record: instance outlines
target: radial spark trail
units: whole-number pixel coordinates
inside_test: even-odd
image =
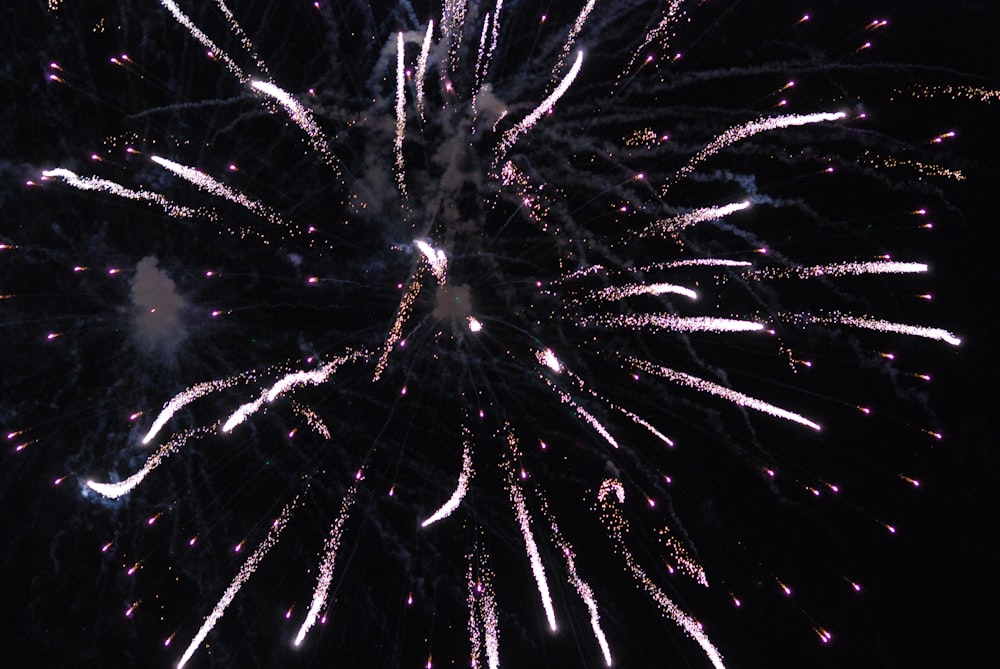
[[[61,168],[42,171],[42,176],[47,179],[56,178],[61,179],[74,188],[85,191],[103,191],[127,199],[148,201],[159,205],[168,215],[176,217],[191,217],[197,214],[195,210],[175,204],[162,195],[148,191],[130,189],[112,181],[95,177],[81,177],[69,170]]]
[[[257,568],[264,556],[276,543],[298,501],[298,496],[286,505],[278,517],[271,525],[266,537],[242,566],[240,570],[188,646],[177,665],[178,669],[182,668],[190,659],[221,617],[241,587],[246,583]]]
[[[867,316],[856,316],[835,312],[825,315],[802,313],[793,315],[794,320],[809,323],[838,324],[878,331],[932,339],[944,342],[957,347],[962,343],[961,339],[949,331],[939,328],[912,325],[887,321]]]
[[[344,527],[356,495],[356,487],[352,486],[343,499],[339,513],[324,543],[323,553],[319,567],[319,572],[310,605],[306,617],[297,634],[294,642],[296,646],[300,645],[308,632],[319,618],[320,613],[326,604],[331,584],[338,551],[342,538]]]
[[[692,375],[677,371],[636,358],[630,357],[626,360],[634,366],[648,373],[654,374],[688,387],[720,397],[740,406],[746,407],[806,426],[818,431],[822,429],[820,425],[801,415],[733,390],[721,385]]]

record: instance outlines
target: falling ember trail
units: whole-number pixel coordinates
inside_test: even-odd
[[[298,496],[285,506],[278,518],[272,523],[266,537],[243,565],[240,570],[188,646],[177,665],[178,669],[182,668],[190,659],[221,617],[241,587],[246,583],[257,568],[266,553],[276,544],[281,533],[288,521],[298,501]]]

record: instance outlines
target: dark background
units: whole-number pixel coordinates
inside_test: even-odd
[[[902,99],[889,106],[884,91],[921,83],[1000,87],[999,9],[983,0],[953,3],[898,2],[881,8],[868,3],[834,2],[810,33],[841,63],[867,34],[844,29],[864,17],[888,17],[891,29],[872,34],[874,68],[856,76],[834,67],[827,79],[864,92],[879,89],[876,128],[909,146],[952,128],[958,133],[938,155],[939,162],[963,170],[966,181],[928,180],[938,202],[934,240],[902,243],[930,257],[935,304],[927,314],[965,340],[958,350],[903,345],[907,368],[934,376],[913,413],[900,412],[897,425],[843,430],[857,452],[871,448],[874,467],[884,474],[896,460],[901,471],[918,473],[922,484],[917,492],[858,471],[844,484],[867,489],[869,503],[890,513],[900,532],[890,539],[860,512],[853,516],[831,508],[828,530],[816,539],[835,563],[855,566],[865,589],[856,599],[822,592],[832,583],[804,566],[798,583],[815,585],[794,607],[763,591],[741,615],[712,608],[712,637],[733,667],[851,666],[864,667],[988,666],[992,660],[1000,582],[993,545],[1000,533],[995,493],[1000,466],[994,429],[996,362],[994,343],[996,186],[1000,181],[1000,101]],[[100,7],[84,10],[69,0],[53,15],[39,2],[6,3],[0,11],[0,78],[4,120],[0,130],[0,242],[20,247],[0,253],[0,293],[15,296],[0,303],[0,345],[4,358],[0,387],[0,420],[4,433],[30,426],[45,437],[16,454],[17,438],[6,442],[0,460],[0,591],[5,667],[142,666],[176,657],[233,572],[208,553],[179,598],[196,603],[166,610],[162,625],[149,601],[135,623],[120,615],[137,594],[170,591],[172,552],[183,538],[141,540],[123,530],[168,507],[146,500],[130,510],[80,502],[78,484],[50,485],[57,476],[89,469],[88,459],[127,432],[103,410],[158,406],[176,385],[214,377],[211,356],[180,363],[140,397],[124,397],[126,389],[105,389],[82,374],[81,356],[96,355],[117,375],[113,341],[81,353],[70,349],[54,352],[40,335],[81,322],[99,339],[121,319],[125,295],[108,292],[104,283],[54,274],[75,263],[74,253],[106,259],[108,266],[130,257],[132,239],[115,228],[115,220],[162,230],[162,216],[107,196],[40,193],[22,184],[49,166],[72,163],[88,175],[84,157],[104,135],[116,131],[129,104],[114,100],[115,80],[100,63],[117,48],[115,34],[92,32]],[[412,618],[391,609],[380,619],[359,611],[356,627],[326,631],[299,657],[304,665],[366,666],[366,643],[380,643],[379,666],[419,666],[425,660],[428,610]],[[786,34],[779,21],[811,8],[710,2],[698,9],[691,38],[692,70],[723,66],[759,35],[780,63]],[[249,639],[233,653],[238,667],[250,656],[263,666],[284,664],[289,628],[271,615],[288,603],[276,594],[295,579],[276,566],[246,587],[247,602],[220,627],[222,635]],[[656,666],[662,658],[704,667],[701,652],[653,612],[632,627],[628,607],[644,605],[618,592],[624,600],[607,616],[630,624],[608,627],[625,666]],[[503,648],[509,666],[558,666],[592,643],[584,617],[554,642],[513,620],[502,623],[501,639],[530,639],[524,648]],[[405,578],[368,563],[362,546],[340,598],[378,604],[406,590]],[[170,101],[181,81],[190,99],[211,98],[218,81],[200,74],[195,45],[179,52],[150,54],[149,60],[176,64],[177,73],[150,107]],[[525,616],[537,615],[533,583],[521,563],[499,550],[494,568],[510,599],[521,597]],[[295,33],[275,14],[273,31],[262,31],[260,51],[278,73],[295,72]],[[306,542],[327,527],[323,509],[309,509],[295,539],[272,560],[278,565],[308,565],[316,551]],[[136,586],[97,549],[114,536],[124,554],[144,554],[149,581]],[[464,643],[464,614],[460,608],[433,622],[438,655],[449,660],[448,642]],[[78,89],[45,82],[49,60],[69,57],[85,75]],[[127,11],[135,21],[174,26],[157,3],[136,3]],[[807,623],[811,616],[835,630],[835,642],[821,649]],[[251,366],[262,357],[256,343],[242,342],[229,360]],[[229,460],[202,464],[233,482],[243,476]],[[169,654],[158,656],[163,631],[183,626]],[[259,504],[245,517],[272,518],[280,504]],[[632,587],[627,579],[610,577],[599,586],[612,593]],[[367,624],[382,624],[398,636],[370,639]],[[167,232],[163,245],[182,256],[185,240]],[[65,222],[62,234],[38,229],[55,215]],[[720,571],[736,574],[754,558],[719,565]],[[204,497],[220,501],[235,484],[223,483]],[[945,434],[939,443],[919,433],[926,424]],[[296,205],[260,185],[287,212]],[[810,543],[813,530],[805,529],[794,537],[793,543]],[[777,520],[788,528],[812,513]],[[445,538],[441,555],[462,555]],[[197,134],[197,129],[177,128],[177,136]],[[198,248],[191,256],[212,255],[213,249]],[[504,567],[523,573],[505,580]],[[190,666],[207,666],[204,652]],[[234,370],[220,361],[219,375]],[[219,547],[239,534],[218,538]]]

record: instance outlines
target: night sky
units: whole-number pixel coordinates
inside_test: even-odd
[[[692,2],[682,20],[642,44],[661,18],[662,2],[600,0],[560,69],[562,45],[580,6],[506,1],[494,52],[476,60],[485,9],[472,11],[447,89],[439,75],[449,54],[433,47],[423,118],[416,108],[416,76],[407,74],[406,130],[395,156],[395,34],[407,30],[406,67],[414,69],[429,17],[442,29],[436,2],[229,2],[246,39],[208,1],[179,4],[222,51],[212,55],[158,1],[21,1],[0,7],[4,123],[0,125],[0,423],[0,580],[2,667],[174,667],[205,617],[287,504],[295,516],[187,667],[416,667],[469,666],[467,576],[493,574],[503,666],[598,667],[605,664],[546,517],[550,513],[576,551],[578,572],[593,590],[617,667],[711,667],[705,653],[638,588],[602,519],[597,492],[606,478],[623,482],[628,549],[661,590],[700,622],[730,668],[989,666],[1000,578],[991,546],[998,534],[993,333],[995,186],[1000,178],[1000,10],[989,0],[966,0],[928,11],[926,2]],[[705,258],[745,261],[771,272],[885,256],[931,265],[920,275],[777,278],[726,268],[663,267],[662,263]],[[681,370],[816,419],[819,433],[639,370],[636,359]],[[351,499],[324,622],[296,650],[290,645],[310,603],[321,552],[345,498]],[[288,371],[319,368],[349,351],[362,351],[323,383],[297,388],[223,436],[217,425]],[[775,328],[774,336],[615,326],[604,319],[652,313],[749,319]],[[962,338],[962,345],[797,320],[788,315],[839,311],[943,328]],[[524,181],[496,179],[497,144],[566,77],[577,47],[586,51],[581,72],[562,99],[505,153]],[[844,110],[846,119],[764,132],[691,163],[722,131],[762,117]],[[510,489],[523,489],[561,629],[550,634],[512,505]],[[104,499],[85,484],[126,478],[172,438],[179,446],[137,489],[117,500]],[[241,82],[236,71],[280,85],[307,109],[323,135],[312,139],[280,105]],[[746,199],[754,206],[719,220],[651,236],[642,232],[690,210]],[[474,483],[454,515],[424,530],[418,524],[452,495],[465,443],[473,451]],[[163,405],[187,387],[228,378],[180,411],[149,446],[139,443]],[[656,281],[696,286],[695,306],[679,295],[597,298],[609,288]],[[41,173],[57,167],[115,182],[140,199],[83,189]],[[201,190],[152,156],[201,169],[230,190]],[[448,255],[448,280],[435,275],[414,240],[427,239]],[[403,339],[378,363],[412,282],[422,282],[400,323]],[[698,560],[712,585],[706,590],[682,573],[683,553]],[[566,367],[556,374],[535,356],[550,346]],[[667,449],[645,421],[677,442]],[[665,527],[683,550],[667,549]]]

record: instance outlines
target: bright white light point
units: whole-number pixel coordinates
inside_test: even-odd
[[[550,348],[543,351],[539,352],[536,354],[540,363],[546,366],[556,373],[562,373],[562,367],[561,363]]]
[[[471,332],[476,333],[480,332],[483,326],[480,321],[470,315],[468,318],[468,325]]]

